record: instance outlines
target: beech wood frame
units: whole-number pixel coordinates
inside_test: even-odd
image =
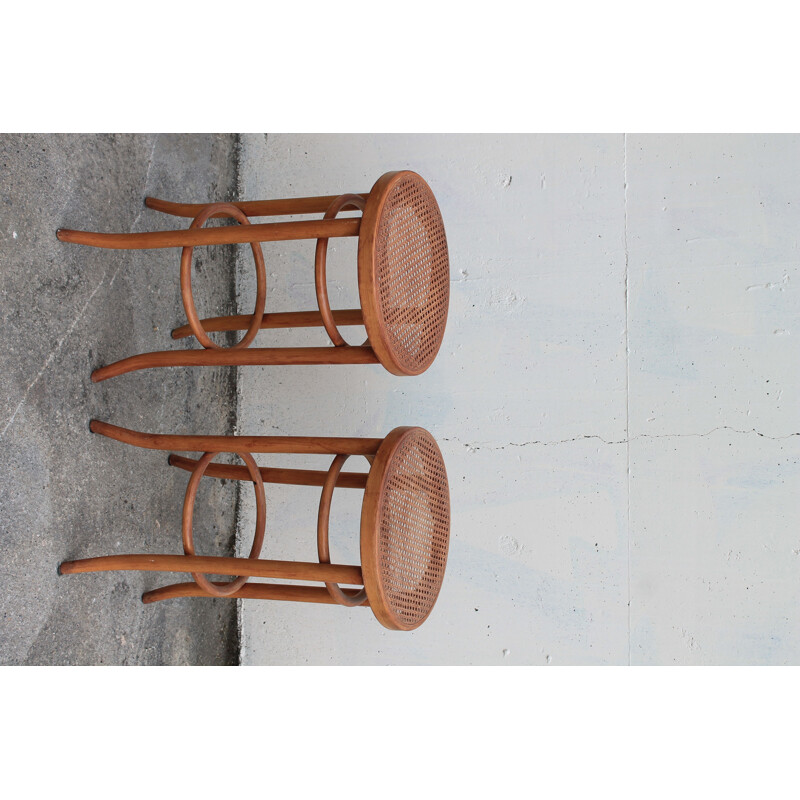
[[[373,364],[381,362],[368,341],[361,345],[348,345],[338,331],[338,326],[364,325],[362,309],[331,310],[324,276],[327,241],[332,238],[360,236],[361,218],[335,218],[340,211],[363,210],[370,193],[261,201],[199,204],[174,203],[149,197],[144,200],[147,207],[174,216],[194,218],[190,229],[123,234],[59,229],[56,235],[60,241],[111,249],[183,248],[181,263],[182,298],[189,323],[172,331],[173,338],[180,339],[195,335],[203,350],[160,351],[135,355],[93,370],[92,381],[98,382],[134,371],[156,367],[282,365]],[[191,292],[191,251],[194,246],[231,244],[250,243],[253,249],[258,279],[258,292],[255,312],[250,315],[234,315],[197,319]],[[294,312],[264,313],[265,271],[260,242],[317,239],[314,277],[319,310]],[[325,328],[334,346],[262,348],[249,346],[260,329],[317,326]],[[249,217],[321,213],[324,219],[250,224]],[[247,335],[234,346],[222,347],[212,342],[206,333],[248,330]],[[210,228],[201,227],[209,218],[234,217],[240,225]]]
[[[150,449],[187,451],[205,453],[199,460],[171,454],[167,463],[192,472],[184,503],[183,520],[184,555],[125,554],[66,561],[59,566],[59,574],[117,570],[140,570],[191,573],[195,581],[168,585],[145,593],[141,599],[146,603],[187,596],[250,598],[338,604],[348,606],[368,606],[361,566],[331,564],[328,542],[328,520],[333,490],[337,488],[366,489],[368,473],[345,473],[340,471],[345,459],[352,455],[363,455],[371,463],[385,439],[335,437],[201,436],[142,433],[92,419],[90,429],[94,432],[131,445]],[[257,529],[250,558],[195,556],[191,536],[192,509],[199,481],[203,475],[255,483],[257,503]],[[318,541],[319,563],[270,560],[258,558],[264,533],[264,482],[322,487],[318,523]],[[250,453],[331,454],[335,456],[328,471],[256,467]],[[322,587],[247,582],[250,577],[285,579],[323,582]],[[247,462],[246,467],[211,463],[214,456],[222,452],[237,453]],[[208,581],[205,572],[236,577],[230,582]],[[339,583],[362,588],[340,588]]]

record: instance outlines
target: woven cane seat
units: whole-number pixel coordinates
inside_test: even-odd
[[[416,375],[425,371],[435,359],[444,335],[449,303],[449,258],[444,226],[437,202],[428,184],[413,171],[386,173],[379,179],[369,194],[362,218],[358,256],[359,288],[365,326],[370,343],[381,362],[389,371],[399,375]]]
[[[387,436],[376,455],[368,477],[361,521],[361,561],[365,587],[370,606],[378,619],[387,628],[405,630],[415,629],[428,617],[437,599],[443,580],[449,544],[450,516],[449,490],[445,466],[439,449],[431,434],[422,428],[397,428]]]

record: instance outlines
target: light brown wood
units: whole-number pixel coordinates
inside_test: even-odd
[[[263,314],[259,329],[278,329],[316,327],[324,327],[322,316],[318,310],[312,311],[288,312],[275,312]],[[252,315],[231,315],[201,319],[200,323],[206,332],[223,332],[245,330],[251,325]],[[361,309],[332,310],[333,320],[337,326],[353,326],[364,324]],[[173,330],[171,334],[173,339],[182,339],[193,335],[190,324],[185,324]]]
[[[184,553],[188,556],[195,556],[193,529],[194,504],[200,481],[209,464],[217,454],[213,453],[205,453],[197,463],[193,471],[185,493],[182,521],[182,534]],[[256,528],[252,546],[247,559],[252,560],[259,558],[264,538],[266,519],[266,503],[263,482],[256,462],[249,453],[240,453],[239,457],[245,462],[251,480],[254,484],[256,503]],[[248,575],[238,575],[234,581],[221,584],[214,584],[202,573],[192,573],[195,582],[209,594],[216,596],[229,596],[243,587],[247,583]]]
[[[91,431],[128,444],[148,449],[185,451],[206,453],[211,452],[244,453],[279,453],[372,455],[378,451],[383,440],[375,438],[260,436],[183,435],[145,433],[131,430],[93,419],[90,423]]]
[[[377,227],[389,190],[402,171],[394,171],[383,174],[374,185],[362,214],[362,226],[358,246],[358,283],[363,317],[370,343],[383,366],[393,374],[404,375],[404,371],[394,363],[389,345],[384,341],[385,335],[378,311],[377,287],[375,281],[374,260],[375,238]]]
[[[363,211],[358,246],[358,285],[365,326],[370,343],[383,366],[395,375],[419,375],[432,363],[427,359],[419,362],[416,358],[410,360],[402,355],[402,348],[398,349],[398,337],[392,334],[387,326],[387,300],[385,295],[386,283],[380,279],[378,248],[383,219],[396,219],[386,207],[392,208],[392,196],[397,185],[409,180],[414,181],[430,190],[419,175],[408,170],[385,173],[375,183]],[[446,303],[442,304],[444,317],[437,306],[423,309],[424,300],[418,295],[410,308],[403,308],[403,325],[410,325],[416,316],[423,330],[438,320],[446,319]],[[414,277],[406,272],[408,265],[400,253],[396,253],[394,259],[397,263],[392,269],[390,283],[396,286],[407,285]],[[447,275],[438,273],[449,293],[449,262],[447,262]],[[440,345],[440,341],[433,353],[434,359]],[[430,200],[435,203],[431,193]],[[409,240],[409,247],[414,247]]]
[[[326,331],[332,343],[339,348],[348,344],[338,331],[330,305],[327,286],[327,273],[326,269],[328,242],[328,238],[319,238],[317,242],[315,254],[315,289],[320,313]],[[345,194],[336,199],[325,212],[323,219],[332,219],[344,208],[354,205],[363,211],[365,200],[355,195]]]
[[[365,364],[375,364],[379,362],[371,346],[351,346],[339,347],[325,346],[320,347],[247,348],[241,349],[160,351],[132,356],[94,370],[91,376],[92,382],[99,382],[114,377],[143,369],[159,367],[214,366]]]
[[[387,539],[385,507],[381,507],[387,496],[387,486],[396,486],[397,471],[391,467],[396,454],[404,452],[403,443],[410,437],[426,436],[433,444],[441,460],[441,455],[430,434],[422,428],[402,427],[390,432],[372,463],[362,506],[360,542],[361,563],[365,589],[375,616],[385,627],[395,630],[412,630],[420,626],[431,612],[437,596],[425,600],[426,586],[441,585],[446,559],[438,564],[436,570],[429,570],[431,553],[417,536],[420,531],[400,509],[405,503],[413,506],[414,498],[419,502],[430,504],[429,487],[427,492],[417,481],[408,481],[418,487],[401,490],[408,497],[398,505],[396,488],[388,494],[395,497],[394,509],[402,522]],[[404,576],[403,582],[409,591],[405,595],[406,600],[411,600],[417,606],[411,618],[399,612],[395,602],[398,598],[397,584],[393,578],[398,574]],[[414,547],[402,557],[402,565],[397,573],[384,558],[395,547],[402,547],[402,541],[414,541]],[[440,497],[435,501],[438,508],[447,507],[447,536],[449,540],[449,489],[445,498]],[[429,505],[431,523],[437,513],[434,507]],[[419,573],[419,567],[424,567],[424,575]],[[439,465],[444,471],[444,464],[440,459]],[[387,585],[394,587],[387,592]]]
[[[291,469],[259,467],[262,480],[266,483],[290,485],[323,486],[328,472],[317,470]],[[251,481],[251,477],[248,470],[243,466],[211,463],[205,471],[206,476],[232,480]],[[348,488],[365,489],[368,473],[345,472],[339,474],[336,483],[336,488]],[[170,465],[189,471],[194,469],[199,461],[174,454],[170,454],[168,461]]]
[[[183,247],[180,264],[180,281],[182,301],[189,325],[197,339],[204,348],[220,350],[224,348],[211,340],[202,326],[195,306],[192,289],[192,263],[193,247]],[[251,246],[255,264],[257,288],[254,311],[245,336],[229,349],[243,349],[248,347],[255,338],[260,328],[260,322],[265,310],[267,287],[265,264],[261,244],[254,241]],[[249,219],[235,206],[228,204],[213,204],[205,208],[191,223],[190,230],[200,229],[212,214],[220,214],[233,218],[242,225],[250,226]]]
[[[394,429],[384,440],[383,445],[373,460],[362,506],[360,543],[360,555],[365,589],[371,599],[371,606],[380,623],[389,629],[396,630],[401,629],[391,612],[378,567],[378,551],[380,544],[377,537],[378,527],[376,523],[378,507],[385,488],[386,469],[400,441],[413,427],[408,426]]]
[[[91,430],[134,445],[154,449],[180,449],[205,453],[200,460],[171,455],[169,463],[193,472],[184,502],[182,531],[185,554],[129,554],[65,561],[59,567],[60,574],[125,570],[190,573],[194,582],[174,584],[144,593],[142,602],[150,603],[175,597],[216,596],[369,606],[383,626],[396,630],[414,630],[428,617],[438,595],[446,565],[449,536],[449,493],[441,454],[430,434],[420,428],[396,428],[384,439],[365,439],[302,437],[240,437],[145,434],[93,420]],[[258,558],[266,509],[257,492],[257,530],[250,558],[195,556],[191,530],[195,492],[205,469],[212,476],[249,480],[261,491],[264,478],[282,482],[322,486],[317,523],[318,563],[270,560]],[[360,531],[361,566],[330,564],[329,517],[335,486],[353,485],[364,490]],[[336,455],[328,472],[259,468],[246,452],[327,453]],[[342,472],[348,454],[364,455],[372,466],[368,474]],[[238,453],[246,460],[247,468],[211,462],[219,451]],[[272,578],[281,581],[322,582],[326,588],[269,583],[250,583],[247,578]],[[235,576],[233,581],[209,580],[207,575]]]
[[[164,367],[278,365],[380,364],[397,375],[416,375],[428,368],[428,360],[416,364],[406,345],[398,357],[393,350],[413,341],[435,323],[438,337],[447,311],[443,300],[430,307],[414,306],[419,297],[401,298],[402,328],[414,327],[418,314],[420,330],[396,332],[394,300],[386,300],[384,289],[377,290],[375,274],[376,238],[384,243],[385,233],[376,237],[376,227],[384,232],[383,217],[389,218],[394,207],[386,203],[400,181],[414,180],[428,193],[428,186],[418,174],[405,170],[383,174],[368,193],[225,203],[177,203],[146,197],[145,205],[165,213],[194,219],[189,229],[130,233],[102,233],[60,228],[56,233],[61,241],[114,249],[184,248],[181,264],[181,291],[189,324],[177,327],[171,334],[176,340],[193,334],[208,352],[189,350],[138,354],[93,371],[92,380],[97,382],[141,369]],[[263,265],[256,255],[258,284],[256,311],[253,315],[231,315],[198,320],[191,292],[191,248],[200,245],[250,243],[255,249],[258,242],[316,239],[315,283],[319,312],[262,313],[261,303],[264,294]],[[336,237],[358,237],[358,283],[362,309],[331,311],[326,286],[326,250],[328,239]],[[323,326],[334,347],[248,348],[259,329],[292,327]],[[249,224],[249,217],[323,212],[324,219]],[[365,325],[368,340],[360,346],[349,346],[337,328],[343,325]],[[244,339],[225,349],[208,338],[208,332],[246,330]],[[402,268],[396,276],[381,258],[381,288],[388,279],[390,286],[405,285]],[[241,225],[201,227],[207,219],[233,215]],[[395,201],[402,210],[414,206],[417,200],[403,196]],[[431,336],[426,341],[425,360],[435,357]],[[362,211],[361,216],[335,217],[340,211]],[[426,207],[438,209],[432,196]],[[417,234],[413,230],[407,234],[411,242]],[[384,329],[391,325],[391,336]]]
[[[248,583],[238,591],[228,596],[234,598],[273,600],[327,604],[336,603],[324,587],[282,584],[260,583]],[[166,586],[143,593],[142,600],[145,604],[173,598],[186,597],[213,597],[193,582],[186,582]],[[343,589],[344,594],[350,597],[356,597],[362,591],[355,589]],[[358,607],[370,608],[368,601],[364,600]]]
[[[332,498],[337,479],[348,456],[344,455],[336,455],[328,471],[323,487],[319,504],[317,530],[317,538],[318,558],[321,564],[330,564],[329,531],[329,520]],[[326,582],[325,586],[329,594],[339,605],[352,606],[360,605],[367,597],[365,589],[355,595],[346,594],[336,582]]]
[[[310,220],[231,226],[136,233],[100,233],[59,228],[56,235],[62,241],[109,249],[155,249],[162,248],[293,240],[358,236],[361,220],[357,217],[328,220]]]
[[[363,585],[360,567],[356,566],[256,559],[205,556],[130,554],[98,557],[63,562],[58,569],[61,574],[69,574],[104,571],[129,571],[133,570],[187,573],[208,573],[234,576],[243,575],[258,577],[321,582],[330,581],[352,585]]]
[[[274,216],[319,213],[324,213],[339,195],[301,198],[278,199],[262,201],[245,201],[232,203],[249,217]],[[145,205],[149,208],[175,216],[184,217],[195,217],[210,203],[200,204],[170,202],[151,197],[145,197]],[[348,205],[341,210],[355,210],[356,206]],[[368,198],[368,193],[363,193],[358,196],[364,199]],[[215,214],[211,218],[223,215]]]

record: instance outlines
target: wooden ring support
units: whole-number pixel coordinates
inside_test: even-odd
[[[198,461],[192,472],[186,491],[183,510],[182,527],[183,546],[185,555],[196,556],[193,538],[193,511],[199,483],[208,467],[218,452],[206,452]],[[254,559],[260,555],[265,532],[266,516],[266,504],[263,480],[259,469],[251,454],[241,452],[236,454],[245,462],[255,490],[257,510],[256,515],[256,530],[249,558]],[[238,576],[235,580],[221,584],[210,581],[205,575],[198,573],[191,573],[197,585],[213,596],[221,597],[228,596],[238,591],[247,583],[249,576]]]
[[[183,512],[183,555],[133,553],[65,561],[59,565],[59,574],[122,570],[191,573],[194,581],[168,585],[145,592],[141,600],[146,603],[187,596],[265,599],[370,607],[379,623],[392,630],[414,630],[427,619],[439,594],[446,567],[450,527],[450,500],[446,471],[440,450],[430,433],[419,427],[397,427],[384,438],[180,435],[141,433],[93,419],[91,431],[136,446],[150,449],[190,451],[203,455],[197,460],[172,455],[169,463],[191,472]],[[257,502],[256,530],[250,558],[194,556],[192,517],[198,484],[203,475],[254,482]],[[258,557],[263,543],[266,508],[263,486],[264,482],[322,487],[317,529],[318,560],[313,562],[268,560]],[[340,485],[363,490],[360,532],[360,565],[331,564],[328,531],[332,494]],[[253,453],[317,454],[334,456],[327,471],[256,467]],[[371,465],[368,473],[342,473],[348,455],[365,456]],[[212,464],[215,453],[237,453],[247,465]],[[246,581],[248,577],[317,582],[324,585],[306,586]],[[233,578],[229,583],[208,581],[208,573]]]
[[[186,246],[182,248],[180,271],[181,293],[187,320],[195,336],[204,348],[220,350],[244,349],[252,343],[260,329],[266,302],[266,273],[263,253],[259,242],[252,242],[251,246],[256,267],[257,289],[255,307],[247,332],[238,343],[228,348],[223,347],[213,342],[205,331],[197,313],[192,293],[191,280],[192,258],[194,246]],[[231,217],[244,226],[251,224],[247,216],[235,205],[223,203],[215,203],[204,207],[191,223],[190,229],[201,228],[210,217]]]
[[[419,375],[433,363],[443,340],[449,304],[449,254],[442,216],[433,192],[422,177],[408,169],[384,173],[367,193],[212,204],[174,203],[147,197],[145,206],[167,214],[193,219],[189,228],[123,234],[57,229],[59,241],[112,249],[142,249],[181,248],[181,290],[188,322],[171,331],[173,339],[195,336],[203,349],[166,350],[137,354],[93,370],[93,383],[138,370],[160,367],[341,364],[379,364],[395,375]],[[191,262],[193,246],[251,243],[259,282],[254,313],[198,319],[191,291]],[[314,240],[316,244],[315,266],[316,310],[265,313],[266,275],[260,242]],[[360,308],[331,310],[326,283],[328,239],[358,237],[357,268]],[[332,345],[303,347],[250,347],[259,329],[323,327]],[[348,345],[338,329],[345,325],[364,326],[367,338],[363,345]],[[209,332],[245,331],[242,340],[229,348],[213,343],[208,336]],[[251,223],[248,218],[322,213],[323,219]],[[231,217],[241,224],[203,227],[211,217]],[[336,218],[340,211],[360,210],[360,216]]]
[[[317,541],[319,563],[330,564],[329,533],[329,519],[333,492],[344,464],[349,457],[349,454],[339,454],[334,458],[328,471],[322,489],[319,507],[317,530]],[[341,605],[352,607],[362,604],[367,598],[366,589],[363,589],[354,595],[345,593],[336,583],[324,582],[327,590],[333,600]]]
[[[326,262],[328,243],[328,238],[319,238],[317,242],[315,253],[315,286],[318,305],[323,325],[334,346],[338,347],[347,346],[347,343],[341,335],[335,322],[331,309],[327,290],[326,269]],[[343,194],[335,199],[324,213],[323,219],[333,219],[346,206],[350,209],[355,207],[363,212],[366,202],[362,196],[353,194]]]

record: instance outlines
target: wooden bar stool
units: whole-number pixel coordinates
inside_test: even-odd
[[[420,427],[397,427],[385,439],[253,436],[193,436],[142,433],[92,420],[92,431],[139,447],[204,453],[198,460],[170,454],[169,463],[192,472],[182,508],[183,555],[119,555],[62,562],[60,574],[113,570],[144,570],[191,573],[194,582],[176,583],[143,594],[144,603],[185,596],[252,598],[368,606],[387,629],[412,630],[422,624],[432,610],[443,580],[449,543],[450,513],[448,481],[441,453],[432,435]],[[202,475],[253,482],[256,496],[256,530],[249,558],[196,556],[192,530],[194,501]],[[265,531],[266,509],[264,482],[322,487],[317,524],[318,563],[259,559]],[[364,490],[360,530],[361,566],[331,564],[328,537],[328,524],[333,490],[337,487]],[[324,471],[258,467],[251,453],[310,453],[335,455],[329,469]],[[370,463],[369,473],[342,473],[344,462],[352,455],[364,455]],[[324,582],[325,587],[247,582],[252,577]],[[225,452],[238,454],[247,466],[212,464],[215,455]],[[236,577],[231,582],[211,582],[203,572]],[[339,584],[361,588],[341,588]]]
[[[99,381],[136,370],[161,366],[175,366],[380,363],[395,375],[418,375],[427,369],[435,358],[443,338],[449,302],[449,256],[443,222],[436,199],[427,183],[413,171],[397,171],[382,175],[368,194],[360,194],[232,203],[178,204],[147,197],[145,205],[171,215],[194,218],[188,230],[124,234],[109,234],[59,229],[56,236],[62,241],[113,249],[182,248],[180,273],[182,297],[188,323],[171,332],[176,340],[193,335],[205,349],[155,352],[133,356],[95,370],[91,380]],[[191,288],[192,252],[196,245],[251,243],[256,268],[257,290],[254,314],[198,319]],[[266,273],[260,242],[316,238],[315,279],[318,311],[265,313]],[[358,283],[361,308],[331,311],[326,284],[326,257],[328,238],[358,236]],[[334,346],[265,348],[249,347],[260,329],[323,326]],[[251,224],[249,217],[323,213],[323,219]],[[348,345],[337,327],[364,324],[368,339],[363,345]],[[225,349],[210,339],[207,332],[247,330],[238,344]],[[203,229],[204,222],[213,217],[232,217],[239,225]],[[361,217],[335,219],[339,211],[361,210]]]

